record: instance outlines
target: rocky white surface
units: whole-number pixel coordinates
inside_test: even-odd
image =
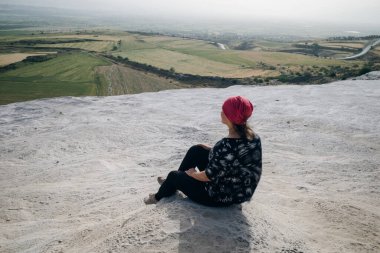
[[[348,80],[324,85],[252,87],[235,86],[225,89],[202,89],[178,90],[110,97],[54,98],[0,106],[0,252],[356,252],[380,252],[380,178],[379,174],[380,154],[380,79],[375,80]],[[244,95],[255,103],[255,112],[250,122],[263,141],[263,176],[252,201],[242,205],[242,210],[236,207],[218,209],[198,205],[179,194],[161,201],[156,205],[144,206],[142,198],[159,188],[155,178],[177,168],[187,149],[197,143],[214,143],[227,134],[226,127],[220,123],[221,103],[230,95]]]
[[[374,72],[370,72],[365,74],[361,76],[352,78],[352,80],[379,80],[380,76],[380,71],[372,71]]]

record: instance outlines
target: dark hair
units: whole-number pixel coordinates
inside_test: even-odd
[[[255,134],[252,128],[246,123],[242,125],[239,125],[233,124],[235,130],[241,138],[252,140],[253,138],[254,140]]]

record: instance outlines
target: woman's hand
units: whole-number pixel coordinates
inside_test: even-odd
[[[191,176],[198,171],[195,170],[195,168],[191,168],[185,171],[187,175]]]
[[[209,145],[205,144],[197,144],[197,145],[202,147],[203,148],[207,150],[210,150],[211,148]]]
[[[206,182],[210,181],[206,174],[205,175],[205,171],[198,172],[193,168],[190,169],[186,171],[185,171],[187,175],[197,180],[202,182]]]

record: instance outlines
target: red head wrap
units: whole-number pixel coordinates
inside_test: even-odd
[[[241,96],[235,96],[227,99],[224,103],[222,107],[224,113],[229,120],[233,123],[237,125],[241,125],[245,124],[248,119],[252,114],[253,110],[253,106],[251,102],[246,98]]]

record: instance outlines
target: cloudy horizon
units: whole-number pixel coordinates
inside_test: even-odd
[[[108,0],[107,2],[100,0],[68,0],[64,1],[54,0],[36,0],[32,2],[24,0],[0,0],[0,4],[14,4],[61,8],[94,11],[118,15],[137,15],[156,18],[176,19],[181,18],[186,19],[229,20],[244,21],[259,20],[257,19],[266,20],[279,21],[284,20],[296,22],[315,22],[326,23],[331,22],[337,24],[361,24],[380,25],[380,16],[377,14],[380,9],[380,1],[374,0],[351,1],[337,0],[322,0],[318,1],[304,0],[302,2],[295,0],[278,1],[272,0],[260,1],[238,0],[233,1],[227,0],[194,0],[190,1],[186,0],[182,1],[164,0],[159,1],[151,0],[129,1],[131,0]]]

